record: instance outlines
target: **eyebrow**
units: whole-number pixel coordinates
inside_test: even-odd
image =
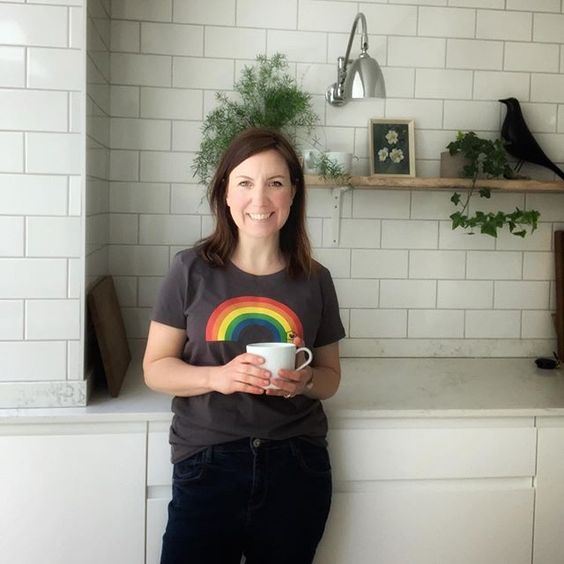
[[[279,174],[275,174],[275,175],[268,177],[267,180],[271,180],[276,178],[289,179],[289,175]],[[239,178],[251,180],[254,180],[254,178],[244,175],[236,175],[235,178]]]

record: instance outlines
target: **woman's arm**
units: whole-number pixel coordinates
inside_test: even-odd
[[[143,361],[144,378],[147,386],[156,391],[184,397],[200,395],[214,391],[229,394],[236,392],[263,394],[265,386],[269,383],[268,372],[258,367],[263,358],[247,353],[241,354],[224,366],[194,366],[182,361],[181,355],[186,339],[186,331],[153,321],[150,325],[147,345]]]
[[[279,386],[279,390],[271,389],[267,390],[267,395],[284,395],[289,394],[293,396],[301,394],[314,399],[327,399],[335,394],[339,386],[341,373],[340,369],[339,346],[337,342],[313,349],[313,361],[310,365],[299,371],[281,370],[279,379],[274,378],[273,383]]]

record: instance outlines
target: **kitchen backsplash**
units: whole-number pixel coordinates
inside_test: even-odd
[[[504,111],[498,97],[519,97],[530,128],[553,161],[564,164],[564,8],[562,0],[435,0],[374,2],[283,0],[90,0],[86,11],[83,0],[0,1],[0,323],[0,385],[12,395],[34,387],[30,382],[61,383],[82,380],[84,286],[104,272],[114,275],[131,345],[142,349],[152,303],[173,254],[210,232],[211,221],[202,186],[197,185],[190,167],[199,144],[201,120],[214,105],[216,90],[230,90],[244,65],[252,63],[257,53],[285,53],[298,80],[311,92],[322,123],[317,133],[326,149],[355,152],[355,173],[367,174],[367,121],[383,116],[414,119],[417,176],[438,177],[439,156],[458,129],[473,129],[487,137],[498,137]],[[501,233],[498,239],[450,230],[450,192],[353,189],[343,195],[340,244],[332,247],[332,195],[330,189],[309,189],[308,224],[317,257],[333,271],[347,333],[341,352],[347,356],[531,356],[550,353],[555,345],[550,313],[554,306],[552,231],[564,226],[564,194],[495,193],[486,209],[536,208],[542,213],[538,232],[524,240]],[[336,79],[336,59],[345,49],[354,17],[359,10],[366,14],[371,53],[381,63],[388,98],[354,102],[337,109],[324,103],[325,88]],[[526,167],[534,179],[553,179],[552,173],[537,167]]]

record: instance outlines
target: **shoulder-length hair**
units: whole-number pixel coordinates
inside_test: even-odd
[[[305,207],[306,194],[303,172],[300,162],[290,142],[279,131],[263,128],[251,128],[245,130],[235,137],[223,155],[208,189],[208,199],[216,220],[215,229],[213,233],[199,242],[199,253],[207,261],[215,266],[224,266],[234,252],[238,239],[238,229],[233,220],[226,202],[229,177],[232,170],[245,160],[254,155],[269,150],[276,150],[285,160],[289,170],[291,183],[294,188],[294,196],[287,221],[281,229],[279,239],[280,249],[285,260],[287,273],[292,277],[310,274],[315,267],[311,254],[311,246],[306,230]]]

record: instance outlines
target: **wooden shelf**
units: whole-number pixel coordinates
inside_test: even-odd
[[[471,180],[459,178],[377,177],[367,176],[353,176],[350,183],[354,188],[365,189],[375,188],[413,190],[443,190],[466,189],[471,187]],[[564,192],[564,181],[511,180],[493,180],[479,180],[476,184],[476,188],[489,188],[493,190],[520,192]],[[313,175],[305,175],[306,186],[313,188],[333,187],[337,184]]]

